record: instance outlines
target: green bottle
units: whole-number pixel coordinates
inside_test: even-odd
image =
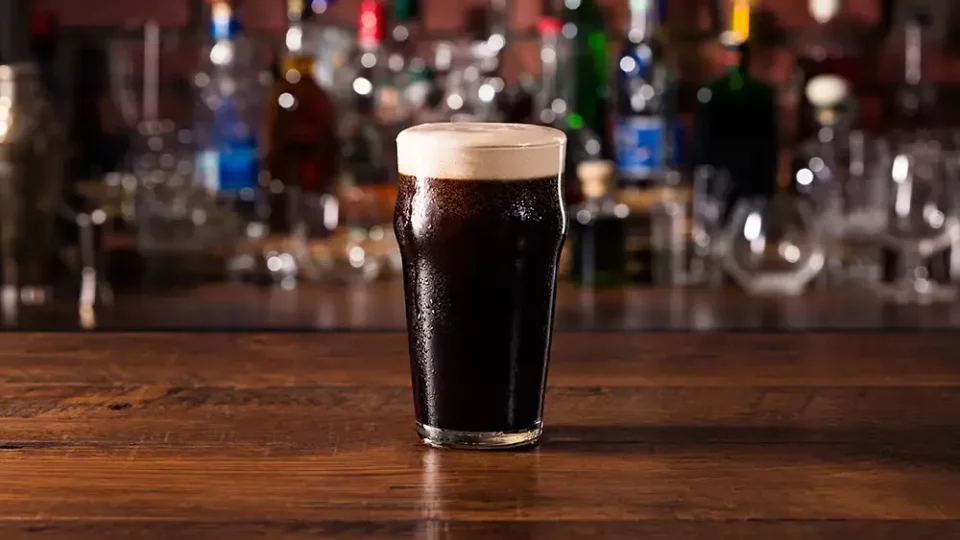
[[[749,0],[732,0],[734,17],[730,29],[722,34],[721,41],[728,55],[728,63],[723,75],[699,89],[697,94],[696,129],[697,165],[708,165],[727,172],[733,183],[727,203],[728,212],[739,198],[753,196],[771,196],[776,192],[779,135],[777,117],[777,98],[775,88],[750,74]]]
[[[605,19],[602,11],[594,0],[564,0],[561,34],[569,51],[571,69],[566,70],[565,92],[569,109],[567,116],[568,127],[575,130],[585,127],[599,136],[603,147],[601,151],[602,155],[607,156],[609,151],[608,145],[604,144],[608,138],[607,105],[609,92],[608,73],[609,58]]]

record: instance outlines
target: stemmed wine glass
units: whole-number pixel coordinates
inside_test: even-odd
[[[722,252],[726,213],[728,213],[727,201],[732,189],[729,173],[724,169],[706,165],[698,167],[694,172],[693,187],[691,206],[692,220],[691,224],[692,250],[688,280],[692,284],[720,285],[723,275],[720,260]]]
[[[793,296],[802,293],[808,283],[816,277],[824,267],[825,254],[822,230],[808,201],[795,195],[780,193],[770,197],[761,196],[744,198],[738,201],[727,228],[725,252],[723,259],[724,269],[751,295]]]
[[[884,297],[900,303],[928,303],[948,301],[956,299],[956,288],[940,284],[931,279],[925,262],[932,256],[943,251],[960,238],[960,176],[960,166],[943,148],[942,144],[934,139],[923,138],[897,145],[887,172],[883,178],[886,192],[885,205],[879,236],[880,242],[898,252],[900,265],[898,277],[891,283],[878,286],[878,292]]]

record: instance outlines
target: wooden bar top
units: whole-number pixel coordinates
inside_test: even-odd
[[[0,538],[95,540],[110,538],[163,539],[547,539],[570,538],[659,539],[960,539],[960,333],[865,334],[823,333],[790,334],[562,333],[555,335],[542,446],[532,451],[483,453],[425,448],[415,437],[405,334],[395,332],[227,334],[224,333],[0,333]]]
[[[872,291],[857,287],[812,289],[802,296],[782,298],[750,297],[738,288],[632,288],[596,291],[574,289],[569,283],[561,283],[558,291],[555,324],[560,331],[642,331],[805,330],[960,329],[960,304],[900,306],[883,302]],[[405,330],[402,283],[394,280],[347,286],[320,286],[308,284],[293,290],[232,283],[210,284],[169,293],[153,292],[119,293],[113,306],[98,307],[92,324],[81,324],[75,298],[66,297],[52,307],[23,309],[14,320],[3,317],[3,328],[25,330],[68,330],[84,328],[103,330],[396,330]]]

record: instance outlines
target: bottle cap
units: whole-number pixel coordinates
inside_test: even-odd
[[[287,12],[288,20],[296,22],[301,22],[304,18],[304,13],[306,5],[305,0],[287,0]]]
[[[577,175],[584,196],[589,199],[600,198],[607,194],[610,188],[610,182],[615,170],[614,164],[608,160],[588,160],[580,163],[577,168]]]
[[[214,39],[227,39],[233,37],[239,29],[239,25],[232,8],[228,2],[222,1],[217,1],[211,5],[211,34]]]
[[[562,28],[562,24],[559,18],[551,16],[542,16],[537,23],[537,29],[540,35],[546,37],[552,37],[560,34]]]
[[[384,9],[382,4],[376,0],[362,0],[359,6],[358,15],[357,34],[357,41],[362,46],[375,46],[381,43],[384,34],[385,22]]]

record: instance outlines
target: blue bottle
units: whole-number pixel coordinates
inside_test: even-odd
[[[671,74],[660,36],[660,24],[659,3],[654,0],[629,0],[630,20],[627,35],[615,67],[615,88],[614,158],[621,184],[625,186],[647,188],[663,180],[666,167],[674,164],[674,150],[676,137],[672,95]]]
[[[252,195],[257,185],[259,173],[259,156],[256,125],[260,117],[259,109],[263,96],[250,44],[242,35],[234,11],[228,2],[214,2],[211,7],[210,44],[202,61],[203,69],[195,76],[201,100],[196,126],[198,147],[197,164],[197,180],[213,193]]]

